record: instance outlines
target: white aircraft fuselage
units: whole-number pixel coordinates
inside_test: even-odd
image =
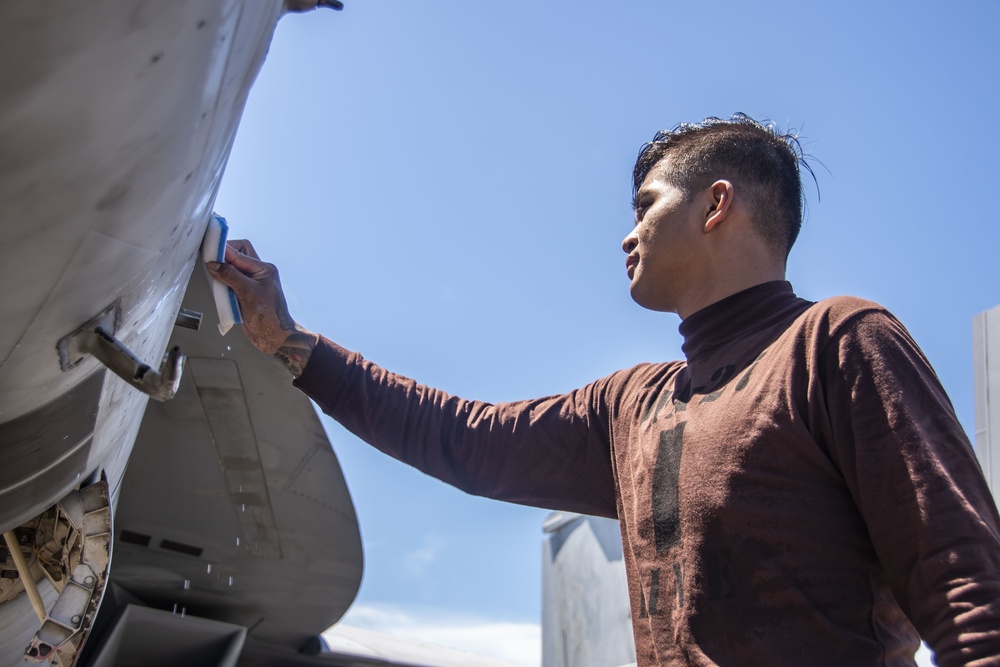
[[[0,529],[7,530],[38,514],[100,468],[117,488],[148,397],[112,375],[92,355],[65,371],[57,347],[59,341],[108,308],[118,308],[115,336],[155,370],[160,364],[192,269],[251,84],[261,66],[282,6],[280,1],[245,3],[225,0],[123,4],[113,1],[89,3],[5,3],[0,11],[3,34],[0,68],[0,280],[5,287],[0,334],[0,443],[5,458],[0,470]],[[61,420],[59,414],[86,405],[80,420]]]
[[[0,531],[9,540],[0,546],[0,666],[22,664],[22,654],[46,616],[56,632],[85,629],[95,618],[103,584],[94,592],[93,577],[81,575],[80,588],[95,597],[87,610],[64,614],[53,606],[58,594],[39,573],[53,558],[71,562],[64,552],[38,550],[55,525],[71,526],[75,490],[99,482],[106,485],[103,529],[103,556],[92,562],[81,545],[71,564],[82,563],[97,572],[111,557],[110,517],[150,398],[139,388],[157,375],[172,335],[251,85],[263,63],[276,23],[286,8],[280,0],[177,0],[134,3],[102,0],[94,2],[3,3],[0,8],[0,276],[4,289],[0,327]],[[313,637],[341,615],[355,594],[361,575],[360,541],[349,495],[339,479],[345,567]],[[96,331],[95,324],[133,372],[120,377],[79,342]],[[304,569],[282,523],[281,508],[265,507],[259,511],[271,518],[269,540],[285,543],[286,569]],[[280,566],[246,550],[219,557],[216,566],[243,557],[251,571],[273,575]],[[190,555],[156,549],[158,542],[150,544],[149,558],[187,558],[178,569],[206,567]],[[249,474],[268,500],[266,461]],[[224,486],[238,476],[231,471],[217,480],[231,510],[233,499]],[[32,575],[15,563],[21,549],[9,546],[19,538]],[[340,471],[324,435],[324,464]],[[38,595],[25,596],[26,580],[38,576]],[[254,457],[263,445],[254,439],[240,444]],[[77,580],[64,566],[61,585]],[[201,599],[219,597],[205,584]],[[312,432],[319,425],[310,411]],[[170,497],[150,501],[169,504]]]
[[[501,665],[495,661],[356,631],[329,648],[320,637],[348,609],[360,586],[363,557],[356,515],[340,466],[310,401],[292,387],[286,369],[254,349],[238,331],[221,339],[199,251],[247,97],[283,11],[341,5],[335,0],[96,0],[92,2],[0,2],[0,279],[5,288],[0,313],[0,534],[0,667],[24,665],[24,659],[56,665],[175,664],[236,665]],[[202,312],[206,323],[198,332],[174,324],[195,319],[186,309]]]

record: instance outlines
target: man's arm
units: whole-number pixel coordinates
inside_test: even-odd
[[[933,370],[902,325],[883,311],[867,311],[848,321],[826,351],[824,363],[833,455],[868,526],[869,533],[894,596],[915,627],[936,654],[939,666],[1000,666],[1000,519],[971,447]]]
[[[606,406],[602,397],[607,378],[565,395],[498,405],[461,399],[387,371],[298,325],[289,314],[276,267],[259,259],[250,242],[230,241],[224,264],[207,263],[211,274],[235,291],[240,306],[246,335],[257,349],[278,359],[296,376],[295,385],[309,395],[328,414],[365,441],[389,455],[469,493],[518,503],[612,517],[617,515]]]
[[[239,302],[243,323],[243,330],[248,339],[257,349],[276,358],[296,377],[300,376],[309,360],[318,340],[317,335],[296,323],[290,315],[281,286],[277,268],[272,264],[262,262],[250,242],[246,240],[233,240],[228,243],[224,263],[208,262],[207,267],[213,277],[233,289]]]

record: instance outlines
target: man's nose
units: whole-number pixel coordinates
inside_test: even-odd
[[[625,237],[622,243],[622,249],[626,254],[630,254],[636,247],[638,243],[638,240],[634,231]]]

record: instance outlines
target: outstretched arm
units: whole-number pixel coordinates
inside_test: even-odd
[[[281,361],[296,378],[294,385],[311,397],[327,413],[364,440],[392,456],[469,493],[520,503],[614,517],[617,513],[610,450],[608,416],[602,389],[606,379],[565,395],[498,405],[460,399],[387,371],[299,326],[289,314],[276,266],[261,261],[248,240],[229,241],[224,263],[206,263],[212,275],[234,290],[240,306],[245,334],[255,347]]]
[[[233,240],[228,242],[224,263],[208,262],[207,267],[213,277],[233,289],[238,300],[243,320],[243,329],[248,339],[257,349],[278,359],[296,378],[302,373],[318,340],[318,335],[299,325],[290,316],[281,286],[277,266],[261,261],[251,243],[246,240]]]

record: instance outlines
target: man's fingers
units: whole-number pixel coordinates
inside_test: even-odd
[[[206,265],[212,275],[221,282],[234,290],[239,294],[247,288],[251,287],[254,281],[231,263],[208,262]],[[227,252],[227,260],[229,259]]]
[[[232,265],[245,274],[252,275],[259,273],[264,267],[264,263],[257,258],[256,253],[249,255],[241,251],[237,246],[231,245],[227,245],[225,255],[225,262]],[[252,246],[248,249],[253,252]]]
[[[236,239],[227,241],[227,252],[229,247],[232,247],[240,253],[248,257],[259,260],[259,256],[250,241],[245,239]]]
[[[206,266],[212,276],[234,291],[242,309],[244,330],[251,343],[260,350],[269,354],[275,354],[293,332],[303,332],[290,317],[281,287],[277,269],[274,265],[261,261],[251,243],[245,240],[234,240],[227,243],[224,262],[206,262]]]
[[[206,265],[213,277],[234,290],[239,300],[250,302],[256,301],[273,288],[277,289],[280,295],[276,268],[272,265],[257,259],[254,249],[248,240],[229,241],[226,248],[225,262],[207,262]],[[244,251],[252,253],[252,256],[245,254]]]

